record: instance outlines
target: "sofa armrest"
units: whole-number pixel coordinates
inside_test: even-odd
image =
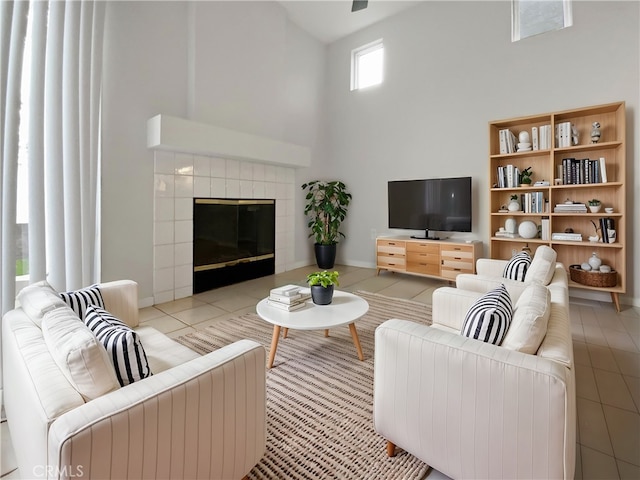
[[[87,478],[185,478],[240,479],[248,473],[263,455],[266,447],[266,358],[264,346],[250,340],[242,340],[211,353],[117,390],[85,404],[59,417],[49,429],[49,468],[57,472],[68,472],[67,478],[77,477],[80,469]]]
[[[105,309],[134,329],[139,323],[138,290],[138,285],[135,281],[129,280],[117,280],[119,281],[106,282],[99,285],[100,289],[105,305]]]
[[[433,323],[446,326],[457,331],[461,331],[463,322],[469,309],[473,304],[481,295],[481,293],[449,287],[440,287],[433,292],[432,299],[432,317]]]
[[[452,478],[573,478],[575,463],[576,421],[574,376],[571,370],[554,361],[510,350],[408,321],[393,319],[385,322],[376,329],[374,356],[374,427],[384,438]]]
[[[495,277],[501,277],[507,264],[508,264],[508,260],[482,258],[477,260],[476,265],[476,273],[479,275],[485,275]]]

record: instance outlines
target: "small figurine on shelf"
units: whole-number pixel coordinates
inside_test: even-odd
[[[572,124],[571,127],[571,145],[576,147],[579,143],[579,134],[578,130],[576,126]]]
[[[594,226],[595,232],[594,236],[589,236],[588,238],[590,242],[598,242],[602,239],[601,238],[598,232],[599,232],[600,229],[592,219],[591,222],[593,226]]]
[[[591,137],[592,143],[597,143],[601,137],[600,124],[599,122],[593,122],[592,124]]]
[[[532,182],[531,177],[532,174],[531,169],[533,167],[528,167],[521,172],[520,179],[520,184],[523,186],[530,186]]]

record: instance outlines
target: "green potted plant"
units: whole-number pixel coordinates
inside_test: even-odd
[[[532,182],[531,176],[532,174],[531,167],[528,167],[522,171],[520,177],[520,184],[523,186],[530,186]]]
[[[323,269],[333,268],[336,254],[336,247],[338,239],[345,236],[339,229],[347,214],[347,208],[353,196],[347,192],[345,184],[339,181],[333,181],[327,182],[316,180],[302,184],[302,189],[307,191],[306,196],[306,205],[304,211],[309,220],[308,225],[311,231],[308,237],[315,237],[315,255],[318,266]]]
[[[325,270],[311,273],[307,277],[307,281],[310,287],[312,299],[313,303],[319,305],[326,305],[331,304],[335,285],[339,285],[338,279],[339,275],[339,271],[329,271]]]
[[[601,205],[601,201],[598,199],[593,198],[595,199],[588,200],[588,205],[591,212],[592,213],[597,213],[600,211]]]

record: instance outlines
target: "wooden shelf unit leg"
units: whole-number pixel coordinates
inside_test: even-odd
[[[614,304],[616,311],[616,312],[620,313],[621,310],[619,298],[619,294],[616,292],[611,292],[611,295],[612,301]]]

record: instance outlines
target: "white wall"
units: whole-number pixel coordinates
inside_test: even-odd
[[[635,206],[639,193],[637,139],[639,95],[640,18],[638,2],[574,2],[574,27],[510,43],[510,2],[433,2],[429,1],[332,44],[328,49],[327,123],[329,171],[348,185],[354,198],[345,227],[347,238],[340,246],[340,256],[350,264],[373,266],[375,262],[372,229],[379,234],[390,233],[387,228],[386,181],[400,179],[470,175],[474,178],[474,212],[473,237],[488,242],[488,121],[624,100],[627,106],[628,264],[628,294],[640,302],[640,269],[632,267],[640,263],[640,208]],[[361,91],[349,92],[350,50],[380,38],[385,40],[385,78],[383,85]]]
[[[129,277],[139,281],[141,298],[152,296],[153,153],[145,147],[146,120],[160,112],[312,147],[312,167],[296,170],[296,186],[312,178],[344,180],[354,196],[337,260],[356,265],[374,265],[373,228],[379,235],[386,232],[386,183],[388,179],[465,175],[474,176],[474,237],[487,241],[489,234],[486,213],[488,202],[487,123],[492,120],[623,100],[627,102],[628,247],[629,296],[640,299],[640,260],[640,208],[635,207],[640,186],[637,149],[640,15],[638,2],[574,2],[574,27],[510,43],[510,2],[445,2],[429,1],[326,47],[288,21],[283,9],[275,2],[108,2],[105,38],[105,70],[103,158],[103,280]],[[386,71],[384,85],[361,92],[349,92],[350,50],[381,37],[385,40]],[[300,266],[309,263],[312,256],[305,219],[300,212],[295,239],[295,258]],[[294,207],[302,212],[303,192],[298,188]]]
[[[265,137],[311,147],[316,164],[321,161],[322,101],[325,61],[325,47],[287,20],[284,9],[276,2],[108,2],[105,30],[103,158],[102,279],[132,278],[140,284],[140,298],[150,299],[153,291],[153,151],[146,149],[146,120],[160,113],[186,118]],[[303,242],[297,242],[302,250],[301,257],[307,256]],[[307,168],[295,172],[304,179]]]

